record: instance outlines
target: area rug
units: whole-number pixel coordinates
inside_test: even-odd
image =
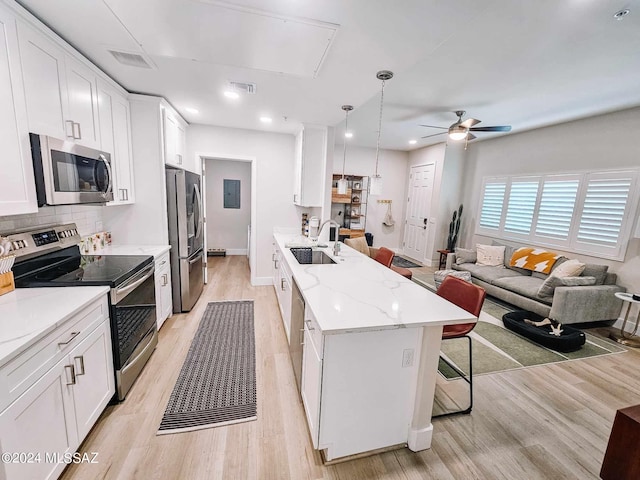
[[[528,367],[619,353],[626,351],[624,347],[608,339],[592,334],[585,329],[586,343],[580,350],[568,353],[560,353],[541,346],[505,328],[501,319],[505,313],[516,309],[512,306],[487,296],[477,324],[470,334],[473,347],[473,376],[487,374]],[[468,339],[453,339],[442,342],[441,351],[446,358],[464,372],[468,373],[469,364],[468,351]],[[448,380],[458,378],[458,374],[440,358],[439,373]],[[435,292],[434,284],[428,282],[427,274],[414,275],[414,282]]]
[[[405,258],[395,255],[392,261],[392,265],[399,267],[408,268],[418,268],[423,266],[418,264],[417,264]]]
[[[171,395],[158,431],[158,435],[184,432],[248,421],[257,420],[256,391],[256,372],[253,301],[237,301],[212,302],[207,305]]]

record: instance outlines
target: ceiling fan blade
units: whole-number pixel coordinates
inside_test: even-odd
[[[441,135],[446,133],[448,132],[440,132],[440,133],[429,135],[421,137],[422,139],[436,136]]]
[[[473,131],[488,132],[507,132],[511,131],[511,126],[486,126],[484,127],[478,127],[470,128],[469,130]]]
[[[478,137],[476,137],[476,136],[469,132],[467,135],[467,140],[472,140]]]
[[[449,128],[447,127],[436,126],[430,125],[424,125],[420,124],[419,126],[432,128],[447,129]]]
[[[460,123],[460,126],[467,128],[469,128],[481,122],[482,121],[473,118],[469,118]]]

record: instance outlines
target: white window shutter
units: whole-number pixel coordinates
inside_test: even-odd
[[[575,179],[557,180],[545,179],[543,186],[535,231],[536,236],[539,236],[562,240],[567,240],[569,237],[579,183],[577,176]]]
[[[511,185],[508,202],[506,217],[503,231],[521,235],[528,235],[531,231],[531,227],[535,211],[536,203],[538,195],[539,179],[531,180],[518,180],[514,179]]]
[[[484,186],[483,197],[481,207],[480,220],[479,224],[480,228],[495,230],[497,231],[500,227],[502,216],[503,206],[506,187],[506,180],[488,180]]]

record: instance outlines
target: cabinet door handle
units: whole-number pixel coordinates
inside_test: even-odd
[[[67,138],[74,138],[75,140],[74,131],[74,122],[71,120],[67,120],[63,123],[65,123],[65,134]],[[69,128],[68,128],[70,125],[70,131]]]
[[[62,342],[58,342],[58,346],[65,345],[67,345],[68,344],[82,332],[78,331],[76,332],[71,332],[71,334],[70,338],[66,341]]]
[[[127,201],[129,200],[128,195],[128,189],[124,189],[125,195],[125,200]]]
[[[277,258],[274,262],[274,268],[277,269],[279,268],[279,265],[278,260]]]
[[[160,264],[160,266],[162,266],[166,264],[166,260],[163,260]]]
[[[78,359],[80,365],[77,373],[75,373],[76,376],[80,376],[85,374],[85,369],[84,360],[83,356],[77,356],[73,358],[74,366],[73,364],[74,368]],[[75,367],[74,370],[75,372]]]
[[[71,380],[69,383],[68,378],[69,378],[67,374],[67,380],[66,385],[68,386],[77,384],[76,383],[76,377],[75,370],[73,365],[65,365],[65,372],[69,372],[70,371],[71,376]]]
[[[162,286],[166,286],[168,283],[168,279],[167,274],[163,274],[162,277],[163,282]]]
[[[305,320],[305,324],[306,324],[308,330],[311,331],[312,331],[316,329],[313,327],[311,327],[311,320]]]
[[[286,290],[285,285],[285,279],[283,278],[281,278],[281,290],[284,291]]]
[[[275,257],[276,253],[274,253],[276,252],[272,253],[272,260],[274,263],[276,259]]]
[[[77,140],[78,140],[82,139],[81,130],[80,124],[77,122],[73,122],[73,138]],[[77,128],[77,137],[75,133],[76,131],[76,126]]]
[[[300,329],[300,345],[304,345],[304,328],[302,329]]]
[[[177,162],[177,163],[181,165],[182,163],[182,155],[180,154],[176,154]]]

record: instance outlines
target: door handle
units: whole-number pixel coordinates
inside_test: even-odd
[[[71,334],[70,338],[66,341],[62,342],[58,342],[58,346],[65,345],[67,345],[82,332],[78,331],[76,332],[71,332]]]
[[[71,377],[71,382],[67,381],[66,384],[68,386],[77,384],[76,383],[76,377],[75,370],[73,365],[66,365],[64,366],[65,372],[66,372],[70,371]],[[68,376],[67,379],[68,381]]]
[[[65,123],[65,134],[67,138],[71,138],[75,139],[74,132],[74,122],[71,120],[67,120],[63,123]],[[69,125],[71,129],[69,134]]]
[[[76,364],[76,360],[79,360],[80,364],[80,368],[78,369],[78,373],[75,373],[76,376],[80,376],[85,374],[85,369],[84,360],[83,356],[77,356],[73,358],[74,366],[74,368]]]
[[[304,328],[302,329],[300,329],[300,345],[304,345]]]
[[[82,139],[81,130],[80,124],[77,122],[73,122],[73,138],[77,140],[78,140]],[[78,131],[77,137],[75,133],[76,131],[76,126],[77,128],[77,133]]]
[[[285,286],[284,282],[285,282],[284,278],[281,278],[281,290],[285,291],[286,289],[285,290]]]

